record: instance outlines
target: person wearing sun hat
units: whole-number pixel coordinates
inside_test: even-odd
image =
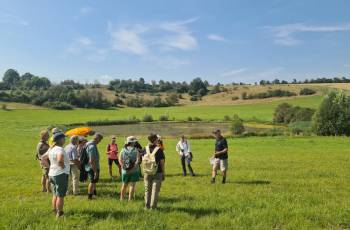
[[[126,190],[129,185],[129,198],[128,196],[129,201],[133,199],[134,198],[136,181],[139,181],[140,174],[139,159],[140,159],[139,152],[135,145],[139,141],[133,136],[126,137],[127,138],[124,146],[119,157],[119,161],[121,165],[122,169],[122,173],[121,177],[122,181],[122,185],[120,195],[120,200],[124,200],[124,198],[126,191]]]
[[[53,138],[55,134],[61,132],[59,128],[57,127],[55,127],[51,130],[52,134],[52,135],[49,140],[49,145],[51,148],[54,144],[54,142]]]
[[[50,182],[52,189],[53,196],[52,199],[52,204],[53,210],[58,218],[63,216],[63,212],[64,198],[66,195],[68,187],[68,179],[70,171],[70,161],[68,156],[63,147],[65,142],[65,136],[62,132],[58,132],[53,135],[53,145],[46,154],[42,157],[45,162],[50,162],[49,177]]]

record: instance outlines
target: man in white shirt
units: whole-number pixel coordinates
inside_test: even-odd
[[[178,153],[181,159],[181,161],[183,172],[183,176],[186,176],[187,174],[186,165],[185,161],[187,162],[187,166],[190,172],[191,177],[192,176],[196,176],[195,175],[191,166],[191,162],[193,157],[190,147],[190,145],[186,137],[183,135],[180,140],[177,144],[176,146],[176,150]]]
[[[70,139],[70,143],[65,147],[65,151],[67,154],[69,158],[70,162],[70,172],[68,188],[68,192],[72,191],[71,190],[72,188],[73,195],[78,195],[79,191],[79,187],[80,169],[80,164],[78,156],[77,147],[78,142],[80,137],[76,136],[72,136]]]

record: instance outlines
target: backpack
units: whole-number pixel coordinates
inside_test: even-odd
[[[146,154],[144,155],[142,163],[143,163],[143,170],[144,174],[151,175],[155,175],[157,172],[158,166],[155,157],[155,155],[160,148],[156,146],[152,153],[150,151],[150,147],[148,146],[146,146]]]
[[[123,165],[122,163],[122,168],[127,171],[131,169],[135,166],[136,160],[135,161],[135,156],[132,155],[137,151],[135,150],[137,149],[133,148],[129,150],[128,148],[124,148],[122,155],[122,159]]]

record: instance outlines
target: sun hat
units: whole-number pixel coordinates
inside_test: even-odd
[[[56,127],[52,129],[52,134],[55,134],[61,132],[59,129],[59,128]]]
[[[138,141],[136,137],[132,136],[128,136],[130,137],[127,137],[126,142],[126,144],[133,143],[137,142]]]

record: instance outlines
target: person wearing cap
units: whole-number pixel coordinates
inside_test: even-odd
[[[74,196],[79,194],[79,186],[80,168],[80,164],[78,154],[77,147],[79,140],[79,136],[73,135],[70,139],[70,143],[65,147],[65,151],[67,154],[69,158],[70,162],[70,171],[68,189],[69,193],[71,189]]]
[[[93,197],[93,195],[97,195],[96,188],[96,182],[97,184],[99,180],[100,168],[100,157],[99,152],[97,146],[101,141],[103,139],[103,135],[99,133],[95,133],[92,140],[87,143],[86,144],[86,150],[89,161],[85,166],[85,170],[88,174],[88,175],[90,182],[88,186],[88,198],[90,201]]]
[[[51,130],[52,134],[51,138],[49,140],[49,145],[51,148],[54,144],[53,136],[57,133],[60,133],[62,131],[58,130],[60,129],[56,127]]]
[[[116,137],[114,136],[112,136],[111,141],[112,142],[107,145],[106,151],[108,158],[108,164],[109,174],[112,180],[114,179],[112,171],[112,167],[113,163],[113,161],[118,168],[119,176],[121,176],[121,167],[118,160],[118,146],[116,142]]]
[[[154,175],[148,174],[144,172],[145,199],[145,209],[156,209],[157,207],[159,194],[162,182],[165,178],[165,156],[163,151],[158,145],[158,138],[156,134],[150,134],[148,137],[149,143],[144,150],[143,159],[146,155],[151,154],[156,151],[154,156],[157,167],[156,174]]]
[[[42,130],[40,133],[40,140],[37,146],[36,151],[36,159],[39,161],[42,172],[41,182],[42,188],[42,192],[51,192],[51,191],[48,174],[49,172],[49,165],[45,165],[42,161],[41,159],[44,154],[48,151],[50,147],[48,143],[47,142],[49,138],[49,132],[46,130]]]
[[[70,170],[70,163],[69,158],[63,147],[65,140],[65,135],[60,132],[54,134],[53,139],[53,147],[49,149],[49,151],[42,157],[44,161],[50,162],[49,177],[50,182],[52,189],[53,195],[52,200],[52,204],[53,210],[57,217],[63,216],[64,197],[65,197],[67,192],[68,186],[68,178]]]
[[[140,174],[139,169],[139,153],[135,145],[137,143],[137,139],[133,136],[129,136],[126,140],[125,146],[123,148],[119,157],[119,161],[122,166],[122,185],[120,195],[120,201],[124,200],[125,195],[127,187],[129,186],[129,198],[128,196],[129,201],[133,199],[134,197],[135,191],[135,187],[136,183],[139,179]]]
[[[186,164],[187,162],[187,166],[189,170],[191,176],[195,176],[195,175],[191,166],[192,156],[193,158],[189,142],[188,141],[184,135],[183,135],[180,140],[177,144],[176,146],[176,150],[180,156],[183,173],[183,177],[187,175]]]
[[[226,184],[226,174],[228,166],[228,146],[227,141],[222,135],[220,130],[217,130],[212,133],[214,134],[216,139],[215,146],[215,152],[213,156],[214,157],[214,161],[213,166],[211,183],[215,183],[215,179],[217,174],[217,170],[220,169],[222,173],[222,184]]]

